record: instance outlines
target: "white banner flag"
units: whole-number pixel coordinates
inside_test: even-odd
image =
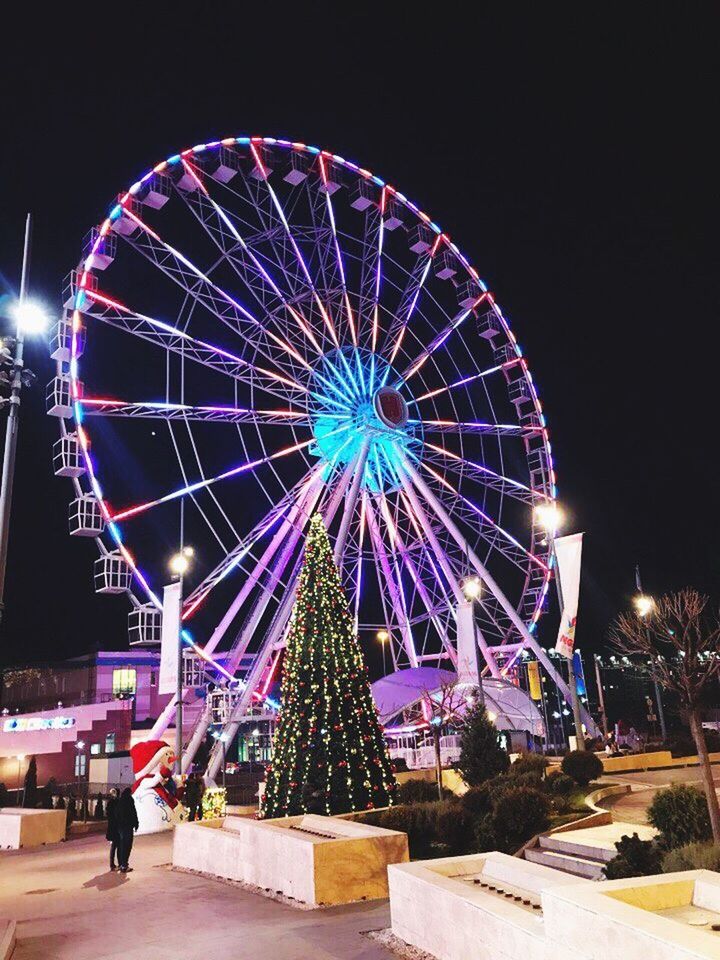
[[[561,591],[564,604],[556,646],[555,650],[570,659],[573,655],[579,596],[582,544],[583,533],[556,538],[554,542],[558,570],[556,574],[560,579]]]
[[[168,585],[164,587],[161,644],[161,653],[158,688],[159,694],[166,694],[175,693],[177,687],[178,673],[178,641],[180,626],[181,585],[179,581]]]

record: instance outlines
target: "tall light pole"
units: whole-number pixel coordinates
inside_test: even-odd
[[[184,577],[189,570],[194,552],[193,548],[189,546],[181,546],[180,551],[171,558],[169,565],[171,571],[179,583],[179,603],[180,613],[178,625],[177,650],[176,714],[175,719],[176,728],[175,745],[175,769],[177,774],[182,775],[183,729],[183,707],[182,703],[184,680],[184,655],[182,631],[182,608]],[[181,545],[183,536],[181,529]]]
[[[649,635],[649,627],[647,623],[647,618],[651,615],[655,605],[654,599],[640,592],[633,600],[634,607],[639,618],[645,621],[646,629]],[[658,711],[661,735],[664,742],[667,738],[667,734],[663,703],[662,702],[660,687],[656,677],[653,677],[654,688]]]
[[[485,705],[485,700],[484,691],[482,683],[482,671],[483,667],[480,655],[477,631],[477,625],[475,611],[475,602],[480,597],[482,590],[482,585],[478,576],[468,576],[463,579],[461,583],[461,588],[466,600],[469,604],[471,609],[473,629],[473,645],[477,676],[478,676],[478,699],[481,704]]]
[[[17,805],[20,806],[20,791],[21,767],[22,763],[25,758],[25,754],[17,754],[18,766],[17,793]],[[24,805],[24,795],[23,797],[23,807]],[[24,794],[24,787],[23,792]]]
[[[564,600],[555,544],[555,536],[563,521],[562,513],[558,505],[554,502],[537,506],[535,510],[535,517],[546,531],[549,546],[555,572],[555,582],[560,610],[561,624],[564,611]],[[568,667],[568,685],[570,690],[572,711],[574,723],[576,743],[576,749],[585,750],[585,745],[574,664],[574,648],[572,655],[567,659]]]
[[[390,634],[386,629],[382,629],[377,632],[376,637],[380,642],[382,646],[383,664],[383,678],[386,674],[386,644],[389,639]]]
[[[40,305],[28,300],[27,294],[32,227],[32,217],[29,213],[26,218],[20,290],[19,297],[11,311],[16,327],[14,356],[10,358],[9,351],[3,350],[3,363],[11,368],[5,378],[10,387],[10,398],[1,405],[9,405],[0,489],[0,622],[4,611],[4,592],[7,564],[8,541],[19,422],[20,395],[23,385],[28,386],[34,378],[32,372],[24,368],[23,358],[25,334],[41,333],[47,325],[47,315]]]

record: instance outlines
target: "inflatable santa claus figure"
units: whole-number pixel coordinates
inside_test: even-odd
[[[133,765],[134,779],[133,792],[139,824],[138,834],[153,833],[168,829],[185,818],[185,809],[165,785],[172,774],[172,765],[174,761],[174,752],[164,741],[158,740],[142,741],[131,748],[130,752]]]

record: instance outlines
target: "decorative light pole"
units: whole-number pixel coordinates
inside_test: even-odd
[[[0,380],[10,387],[10,397],[0,401],[0,407],[9,406],[0,487],[0,622],[4,611],[4,592],[7,564],[8,539],[19,424],[20,395],[23,386],[30,386],[35,379],[35,375],[23,365],[24,335],[40,334],[45,330],[48,320],[45,310],[37,303],[28,299],[27,294],[32,226],[32,219],[29,213],[26,220],[20,290],[19,298],[11,309],[11,319],[15,321],[14,356],[11,352],[12,341],[6,341],[0,344],[0,367],[7,367],[7,370],[0,370]]]
[[[642,593],[634,597],[633,602],[636,612],[639,618],[646,622],[646,629],[649,635],[649,627],[646,620],[652,613],[655,606],[655,602],[653,598]],[[662,704],[661,692],[657,678],[653,678],[655,695],[658,709],[658,716],[661,734],[663,741],[667,740],[667,734],[663,703]]]
[[[386,644],[390,636],[389,632],[385,629],[382,629],[377,632],[376,637],[382,646],[383,666],[383,676],[386,676]]]
[[[25,754],[17,754],[18,768],[17,791],[17,805],[20,806],[20,800],[21,788],[20,784],[21,778],[21,767],[22,763],[25,758]],[[23,806],[24,804],[24,795],[23,797]],[[23,795],[24,793],[24,786],[23,788]]]
[[[184,665],[182,627],[182,611],[184,576],[189,570],[194,553],[194,549],[190,546],[182,546],[179,552],[172,557],[169,564],[170,570],[179,584],[179,611],[177,645],[176,713],[175,718],[176,729],[175,744],[175,768],[178,775],[182,775],[183,728],[183,699]]]
[[[221,743],[222,751],[222,784],[224,790],[226,787],[226,752],[227,736],[225,732],[212,731],[212,737]]]
[[[545,529],[555,572],[555,581],[560,611],[561,623],[564,611],[564,603],[560,573],[558,566],[555,542],[556,534],[563,522],[563,515],[559,505],[555,502],[535,506],[534,514],[536,519],[541,525]],[[571,699],[571,704],[575,730],[576,746],[577,750],[585,750],[585,744],[574,663],[574,647],[572,655],[567,658],[568,670],[568,683]]]
[[[477,631],[477,623],[475,613],[475,603],[479,598],[482,592],[482,584],[478,576],[467,576],[461,582],[461,588],[466,600],[470,606],[471,610],[473,629],[473,645],[476,668],[478,680],[478,698],[480,703],[484,705],[485,701],[484,691],[482,683],[482,671],[483,667],[480,655]]]

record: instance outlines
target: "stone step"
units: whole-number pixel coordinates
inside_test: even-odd
[[[598,862],[603,864],[608,862],[616,856],[617,852],[615,848],[608,848],[596,845],[580,843],[575,840],[571,842],[562,838],[562,834],[540,836],[539,845],[543,849]]]
[[[591,880],[601,880],[605,878],[602,872],[603,862],[575,856],[537,847],[525,850],[524,856],[526,860],[559,870],[565,873]]]

